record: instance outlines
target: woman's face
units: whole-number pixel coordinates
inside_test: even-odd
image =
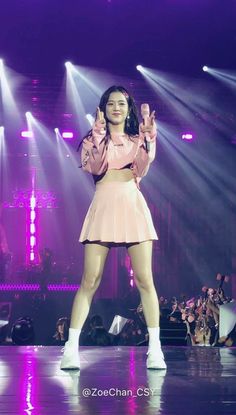
[[[106,105],[106,116],[108,120],[111,124],[116,125],[124,124],[127,117],[129,108],[128,109],[128,104],[127,100],[124,95],[120,92],[112,92],[109,97],[108,101]]]

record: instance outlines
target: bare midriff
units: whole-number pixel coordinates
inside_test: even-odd
[[[120,182],[118,181],[125,182],[134,179],[134,177],[131,169],[127,168],[125,168],[123,169],[118,170],[114,169],[108,170],[101,180],[100,179],[99,183],[106,182],[111,182],[115,181]]]

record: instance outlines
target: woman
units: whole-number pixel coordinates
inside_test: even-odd
[[[85,219],[79,240],[85,245],[84,271],[80,287],[74,299],[68,340],[66,344],[61,364],[61,369],[80,369],[80,362],[78,348],[79,336],[89,311],[92,299],[100,283],[106,258],[110,248],[119,245],[126,246],[131,259],[136,284],[140,294],[149,335],[149,343],[147,363],[147,368],[160,369],[166,368],[160,342],[159,313],[159,304],[153,281],[152,270],[152,241],[158,238],[153,225],[151,215],[144,198],[139,189],[139,182],[146,173],[155,156],[156,140],[156,126],[154,120],[154,110],[139,127],[136,107],[133,99],[123,87],[112,86],[101,97],[94,126],[82,142],[82,168],[93,175],[96,186],[95,194]]]
[[[53,337],[53,340],[52,345],[64,345],[66,341],[68,338],[69,326],[70,322],[68,318],[66,317],[63,317],[59,318],[56,324],[56,332]]]

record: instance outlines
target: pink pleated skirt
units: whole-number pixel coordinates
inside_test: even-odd
[[[144,198],[133,179],[127,182],[102,182],[96,184],[96,190],[92,201],[84,221],[79,239],[79,241],[84,243],[90,241],[110,242],[115,243],[132,243],[158,239],[153,223],[150,211]]]

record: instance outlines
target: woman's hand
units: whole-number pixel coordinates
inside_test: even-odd
[[[105,120],[103,111],[101,111],[99,107],[97,107],[96,116],[95,124],[94,129],[98,134],[105,134],[106,130],[106,120]]]
[[[149,115],[151,116],[145,116],[145,117],[140,125],[140,129],[141,133],[147,133],[151,134],[156,130],[155,119],[155,111],[151,111],[153,112]]]

